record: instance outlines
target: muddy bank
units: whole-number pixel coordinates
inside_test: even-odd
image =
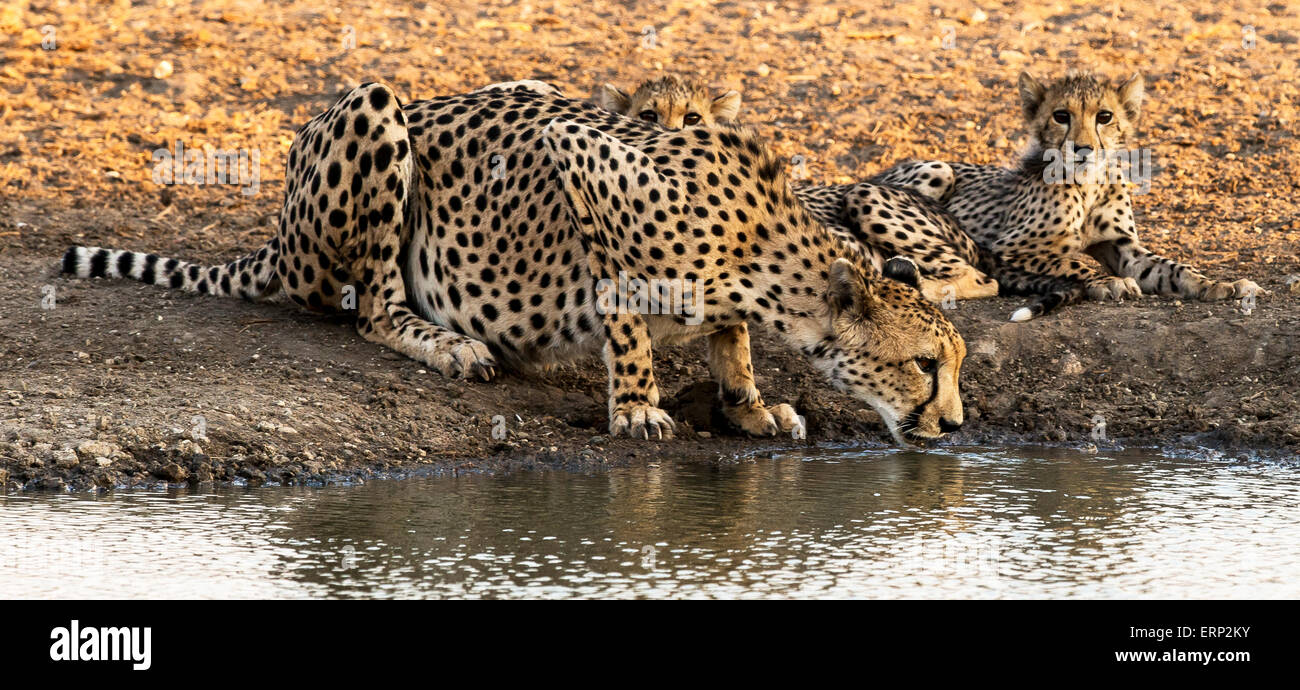
[[[10,490],[216,481],[307,482],[406,471],[502,471],[533,466],[585,470],[668,457],[728,458],[795,442],[740,439],[711,423],[700,348],[660,351],[657,375],[684,430],[672,444],[612,442],[605,437],[604,376],[594,360],[535,380],[511,378],[487,386],[445,380],[358,338],[349,326],[281,308],[204,299],[126,283],[73,283],[51,274],[61,252],[72,243],[139,249],[209,263],[237,258],[269,237],[282,200],[284,163],[295,129],[360,81],[385,80],[409,101],[531,76],[583,95],[607,80],[626,85],[672,72],[743,92],[742,119],[755,125],[781,156],[804,158],[809,178],[824,183],[863,179],[898,160],[921,156],[989,163],[1010,161],[1023,140],[1014,85],[1022,68],[1047,78],[1081,66],[1119,77],[1140,69],[1149,86],[1139,140],[1155,161],[1151,192],[1135,198],[1139,230],[1149,247],[1226,280],[1247,277],[1274,291],[1247,316],[1236,303],[1203,304],[1151,298],[1124,305],[1085,304],[1030,324],[1008,325],[1014,300],[961,304],[951,315],[971,347],[962,382],[970,421],[950,444],[1090,443],[1103,422],[1106,443],[1263,450],[1289,458],[1298,446],[1299,325],[1286,277],[1300,273],[1300,95],[1296,55],[1300,8],[1284,3],[1232,8],[1202,0],[1172,6],[1076,7],[1010,2],[981,7],[951,0],[877,8],[857,3],[586,3],[418,4],[341,0],[329,8],[298,1],[252,6],[240,0],[185,4],[13,3],[0,9],[0,484]],[[755,334],[755,362],[767,400],[793,402],[810,419],[810,443],[886,443],[877,415],[826,389],[806,365],[766,334]],[[153,154],[185,147],[258,152],[261,180],[252,195],[235,185],[155,185]]]
[[[183,295],[128,282],[72,281],[53,275],[55,253],[0,255],[0,382],[0,480],[8,490],[109,488],[167,483],[233,482],[294,484],[353,479],[411,472],[507,471],[542,468],[588,471],[631,463],[681,458],[724,459],[802,443],[791,439],[755,440],[737,436],[711,414],[712,390],[700,347],[667,348],[657,353],[657,376],[682,429],[673,442],[611,440],[606,433],[603,365],[593,358],[533,380],[513,376],[488,384],[448,380],[357,336],[348,324],[279,307]],[[1153,298],[1122,305],[1086,304],[1025,325],[1005,322],[1019,301],[1007,299],[960,303],[950,314],[970,348],[962,379],[968,424],[942,445],[1025,443],[1205,447],[1291,457],[1300,446],[1300,412],[1295,381],[1300,380],[1300,317],[1285,283],[1263,281],[1273,292],[1246,315],[1237,303],[1204,304]],[[850,398],[831,392],[799,356],[763,332],[754,339],[755,367],[766,400],[792,402],[809,419],[809,443],[887,444],[890,439],[876,414]],[[51,285],[57,300],[41,304]]]

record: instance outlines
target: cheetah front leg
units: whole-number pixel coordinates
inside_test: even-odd
[[[1135,237],[1123,237],[1118,240],[1100,243],[1089,248],[1088,252],[1114,274],[1136,280],[1143,293],[1150,294],[1176,294],[1188,298],[1210,301],[1268,293],[1248,278],[1230,282],[1212,280],[1191,266],[1156,254],[1143,247]]]
[[[1046,251],[1030,253],[1001,253],[996,256],[996,263],[1005,268],[996,276],[1000,284],[1008,294],[1033,294],[1042,293],[1059,287],[1061,279],[1080,282],[1088,298],[1098,300],[1136,298],[1141,295],[1141,290],[1136,280],[1130,277],[1101,275],[1094,267],[1087,264],[1084,256],[1072,253],[1055,253]]]
[[[1256,283],[1244,279],[1233,282],[1224,282],[1212,280],[1191,266],[1153,253],[1144,247],[1137,235],[1130,193],[1126,185],[1112,185],[1102,203],[1091,211],[1085,229],[1088,246],[1085,250],[1116,276],[1137,282],[1142,292],[1149,294],[1176,294],[1184,297],[1208,301],[1264,293]]]
[[[732,424],[753,436],[772,436],[780,432],[791,432],[797,439],[806,437],[805,422],[789,404],[765,405],[755,383],[751,360],[750,343],[747,325],[742,323],[716,331],[708,336],[708,361],[711,372],[719,385],[719,396],[724,414]]]
[[[608,371],[609,427],[611,436],[627,435],[632,438],[651,439],[672,439],[677,425],[666,412],[659,408],[660,395],[653,373],[653,359],[650,334],[644,321],[639,314],[620,311],[602,314],[606,340],[603,352]]]

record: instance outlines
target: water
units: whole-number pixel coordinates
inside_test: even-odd
[[[7,597],[482,597],[515,598],[622,597],[673,598],[707,597],[1295,597],[1300,595],[1300,465],[1022,449],[933,454],[827,450],[724,465],[667,462],[587,477],[559,472],[376,481],[348,487],[228,489],[203,491],[123,492],[107,496],[29,495],[0,498],[0,591]]]

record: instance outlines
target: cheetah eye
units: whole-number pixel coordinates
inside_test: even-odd
[[[1053,120],[1060,124],[1069,124],[1070,120],[1070,113],[1066,110],[1058,110],[1053,113]]]
[[[652,110],[642,111],[639,115],[640,119],[647,122],[654,123],[658,121],[657,113]]]
[[[1112,120],[1113,116],[1113,113],[1109,111],[1101,111],[1097,113],[1096,119],[1097,123],[1101,125],[1109,124]]]
[[[688,126],[692,126],[698,124],[701,120],[701,116],[696,113],[687,113],[684,118],[684,124]]]
[[[916,358],[914,361],[920,371],[926,374],[933,374],[937,369],[937,359],[922,357],[924,358]]]

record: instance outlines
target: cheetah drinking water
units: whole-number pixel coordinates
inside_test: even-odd
[[[277,234],[262,248],[227,265],[203,266],[143,253],[87,247],[69,248],[61,268],[79,277],[126,277],[183,290],[258,300],[284,295],[307,310],[335,311],[355,293],[358,332],[449,375],[491,379],[502,365],[524,370],[602,351],[608,368],[610,433],[646,438],[670,437],[676,424],[660,407],[650,346],[705,336],[723,411],[736,426],[756,436],[797,430],[801,422],[790,405],[766,405],[754,384],[746,323],[770,326],[838,387],[873,406],[900,442],[938,438],[964,422],[957,381],[966,346],[941,313],[921,296],[916,267],[904,259],[889,261],[878,274],[860,250],[811,216],[790,189],[782,164],[753,133],[743,129],[694,127],[672,132],[577,101],[524,88],[495,88],[401,105],[389,87],[368,83],[350,92],[299,131],[288,154],[285,201]],[[691,287],[694,303],[689,314],[600,308],[622,279],[675,281]]]

